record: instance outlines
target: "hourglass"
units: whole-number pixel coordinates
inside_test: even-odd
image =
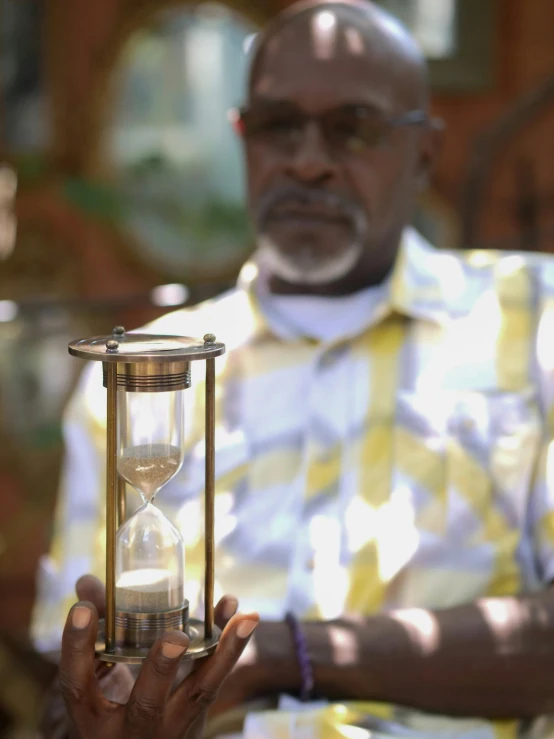
[[[168,629],[185,630],[191,641],[184,658],[192,659],[204,656],[214,650],[221,633],[213,621],[214,561],[214,502],[215,358],[224,353],[225,347],[209,334],[201,341],[184,337],[126,333],[122,327],[116,327],[111,335],[70,342],[69,351],[74,356],[103,362],[104,385],[107,389],[106,508],[106,618],[102,623],[96,656],[107,662],[137,663],[142,661],[157,638]],[[204,622],[189,618],[189,605],[184,593],[185,571],[184,542],[179,532],[156,506],[157,495],[163,495],[163,488],[179,471],[183,463],[185,446],[184,423],[184,393],[191,383],[190,362],[205,359],[206,365],[205,568],[204,598],[205,604]],[[135,490],[138,507],[127,519],[126,482]]]

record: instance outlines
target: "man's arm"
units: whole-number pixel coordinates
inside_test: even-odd
[[[410,707],[431,713],[499,719],[532,717],[554,711],[554,589],[523,598],[490,598],[469,605],[438,611],[407,609],[364,619],[305,624],[304,628],[314,669],[316,694],[332,699],[381,701]],[[236,677],[223,692],[218,710],[224,710],[237,700],[269,693],[296,692],[300,689],[300,675],[291,637],[286,623],[261,622],[253,641],[255,657],[238,669]]]

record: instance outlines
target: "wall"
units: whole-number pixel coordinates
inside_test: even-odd
[[[443,155],[436,175],[435,186],[457,210],[462,208],[471,164],[471,152],[479,136],[511,108],[523,96],[539,86],[554,75],[554,49],[551,30],[554,26],[554,4],[543,0],[499,0],[499,25],[497,37],[497,86],[490,93],[474,96],[449,96],[444,94],[435,98],[434,107],[437,114],[445,119],[448,129]],[[490,182],[485,190],[485,205],[472,239],[479,242],[510,239],[515,231],[511,215],[516,184],[515,165],[520,157],[527,156],[536,163],[539,190],[553,190],[554,183],[550,174],[554,151],[554,121],[551,109],[513,137],[497,154]],[[550,240],[545,246],[554,252],[554,243]]]

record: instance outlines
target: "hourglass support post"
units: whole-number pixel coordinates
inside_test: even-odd
[[[121,527],[126,521],[126,483],[124,479],[120,476],[118,476],[118,490],[117,494],[118,502],[118,511],[117,528]]]
[[[107,362],[107,454],[106,477],[106,605],[105,628],[105,648],[107,653],[115,652],[115,556],[117,523],[116,519],[118,508],[117,504],[118,484],[117,461],[117,363]]]
[[[206,359],[205,435],[205,443],[206,447],[205,456],[205,568],[205,635],[209,639],[213,636],[214,618],[214,557],[215,553],[214,540],[215,471],[215,359]]]

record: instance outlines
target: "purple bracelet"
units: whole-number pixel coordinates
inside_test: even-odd
[[[307,703],[312,697],[312,693],[314,686],[313,668],[309,657],[307,640],[298,620],[293,613],[288,612],[285,617],[285,621],[290,628],[294,643],[296,654],[300,669],[301,681],[300,700]]]

